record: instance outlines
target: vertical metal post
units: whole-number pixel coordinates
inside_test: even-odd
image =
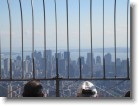
[[[58,67],[58,63],[57,50],[57,12],[56,8],[57,8],[56,4],[56,0],[54,0],[55,8],[55,22],[56,36],[56,97],[59,97],[59,80]]]
[[[68,79],[69,77],[69,34],[68,21],[69,21],[68,18],[68,0],[66,0],[66,7],[67,19],[67,47],[68,59]]]
[[[132,40],[134,39],[130,36],[134,35],[133,29],[134,31],[133,27],[134,29],[133,24],[134,24],[133,17],[134,16],[133,13],[134,15],[133,7],[130,6],[129,8],[131,9],[129,10],[130,16],[130,28],[129,26],[130,30],[130,34],[129,39],[130,37],[130,42],[134,41]],[[132,55],[133,57],[132,52],[132,47],[131,42],[129,45],[130,49],[129,51],[130,53],[129,57],[130,55],[130,63],[129,61],[130,67],[129,66],[130,74],[129,72],[130,76],[129,74],[129,80],[131,75],[132,77],[132,71],[131,73],[132,65]]]
[[[92,0],[90,0],[90,30],[91,42],[91,78],[93,78],[93,59],[92,61],[93,57],[93,53],[92,49],[93,51],[92,46]]]
[[[59,80],[58,67],[58,57],[56,60],[56,68],[57,66],[56,75],[56,97],[59,97]]]
[[[117,75],[116,71],[117,67],[116,69],[116,62],[117,64],[116,59],[116,0],[115,0],[114,5],[114,40],[115,52],[115,79],[116,77],[116,73]]]
[[[9,15],[9,21],[10,35],[10,78],[12,81],[12,27],[11,18],[11,14],[10,7],[9,0],[7,0],[8,9]]]
[[[105,77],[105,64],[104,51],[104,0],[103,1],[103,77],[105,80],[106,75]]]
[[[33,4],[33,0],[31,0],[31,4],[32,12],[32,56],[33,70],[33,79],[35,79],[35,69],[34,56],[34,15]]]
[[[129,64],[128,51],[128,11],[129,13],[128,9],[129,5],[129,0],[127,0],[127,77],[129,80]]]
[[[47,72],[46,67],[46,21],[45,8],[45,0],[43,0],[43,6],[44,18],[44,58],[45,68],[44,72],[45,70],[45,78],[47,77],[46,74],[47,76],[46,72],[47,74],[46,70]]]
[[[57,12],[56,8],[57,8],[56,4],[56,0],[54,0],[55,8],[55,24],[56,36],[56,60],[57,58]],[[57,63],[57,60],[56,61]]]
[[[82,75],[81,62],[81,58],[80,49],[81,51],[80,44],[80,0],[78,0],[79,2],[79,63],[80,75],[80,79],[82,79]]]
[[[24,66],[23,61],[24,61],[23,48],[23,20],[22,7],[21,0],[19,0],[20,7],[21,19],[21,34],[22,38],[21,36],[22,44],[22,79],[24,79]]]

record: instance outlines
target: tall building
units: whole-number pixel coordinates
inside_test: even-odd
[[[68,59],[68,55],[70,60],[70,52],[64,52],[64,59],[67,60]]]
[[[89,66],[91,66],[91,53],[87,53],[86,65],[87,64]],[[93,53],[92,54],[92,64],[95,64],[95,61]]]
[[[25,60],[24,63],[24,72],[25,74],[29,73],[29,62],[30,64],[29,60]]]
[[[114,75],[114,62],[112,62],[111,55],[112,54],[109,53],[105,54],[104,58],[105,56],[105,67],[106,73],[106,77],[113,77]]]
[[[44,50],[44,55],[46,52],[46,57],[47,61],[50,61],[51,63],[52,59],[52,50],[46,50],[45,52]]]
[[[96,64],[101,64],[101,58],[102,57],[98,56],[96,58]]]
[[[85,63],[84,57],[81,57],[81,64],[84,65]]]
[[[121,75],[121,60],[122,59],[118,58],[116,60],[116,73],[119,78]]]
[[[14,60],[14,62],[12,64],[12,70],[15,71],[16,69],[16,60]]]
[[[26,56],[26,60],[32,61],[31,60],[31,59],[29,55]]]
[[[58,61],[58,67],[59,75],[63,77],[65,77],[66,73],[66,63],[65,59],[62,59]]]
[[[122,60],[121,65],[121,71],[122,73],[126,73],[127,71],[127,60]]]
[[[20,60],[21,62],[21,59],[22,61],[21,56],[17,56],[16,59],[16,60]]]
[[[47,77],[51,77],[53,65],[52,60],[52,56],[51,59],[49,58],[46,59],[46,64],[42,66],[45,68],[46,66],[46,70],[47,74],[46,72]],[[43,64],[45,62],[44,60]],[[48,59],[48,60],[47,61],[47,59]]]
[[[121,60],[122,59],[118,58],[116,60],[116,65],[119,65],[117,66],[121,65]]]
[[[46,70],[44,70],[48,73],[46,73],[48,78],[51,77],[52,71],[52,62],[53,64],[52,58],[53,60],[52,54],[52,50],[46,50],[45,52],[44,50],[44,55],[46,52],[46,64],[44,65],[44,69],[46,65]],[[45,55],[44,56],[45,58]]]
[[[81,59],[81,65],[84,65],[85,64],[85,60],[84,57],[80,57]],[[78,57],[78,66],[80,63],[80,61]]]
[[[16,61],[16,68],[19,72],[21,69],[22,65],[22,61],[21,56],[17,56]]]
[[[35,49],[34,53],[34,57],[37,61],[41,59],[42,57],[42,53],[41,52],[37,52]]]
[[[42,54],[43,53],[39,52],[37,54],[37,59],[41,60],[40,59],[42,58]]]
[[[10,70],[10,59],[6,58],[5,60],[4,58],[4,69],[6,76]]]
[[[61,53],[57,53],[57,57],[59,61],[60,59],[61,61],[62,57]],[[56,57],[56,52],[55,54],[55,59]]]
[[[105,63],[106,65],[110,65],[112,61],[111,54],[109,53],[108,52],[105,56]]]

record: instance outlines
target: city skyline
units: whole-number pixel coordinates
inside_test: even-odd
[[[53,68],[51,69],[52,66],[56,68],[55,66],[56,64],[56,53],[52,53],[52,50],[46,50],[46,67],[48,68],[49,65],[49,69],[46,70],[48,71],[46,72],[51,73]],[[35,67],[37,67],[36,65],[39,64],[41,65],[37,68],[39,69],[41,70],[39,71],[44,73],[45,62],[44,59],[44,51],[43,53],[39,51],[35,51],[34,53],[35,65]],[[63,70],[63,68],[57,69],[61,72],[66,72],[69,70],[66,68],[68,64],[68,56],[66,51],[65,51],[57,54],[58,62],[59,67],[60,67],[64,66],[61,64],[65,64],[65,71],[61,71]],[[94,52],[92,55],[93,65],[99,69],[101,68],[100,74],[103,74],[103,61],[102,59],[103,57],[99,55],[95,55],[94,57]],[[25,55],[25,57],[23,61],[24,65],[23,71],[28,72],[32,72],[32,59],[31,54],[29,55]],[[18,69],[18,72],[17,70],[15,74],[22,74],[22,59],[20,55],[17,55],[15,59],[12,59],[12,67],[17,67]],[[79,57],[76,59],[71,58],[71,54],[69,51],[69,64],[74,66],[70,72],[74,73],[77,72],[76,74],[79,75]],[[91,53],[87,52],[86,55],[88,57],[81,56],[81,65],[86,65],[91,68]],[[106,59],[104,64],[109,66],[113,64],[113,69],[111,69],[111,72],[114,72],[114,66],[115,60],[112,60],[112,56],[113,57],[111,53],[106,53],[104,57]],[[5,72],[8,72],[5,70],[10,70],[10,60],[8,58],[4,58],[2,64],[3,68],[1,69]],[[116,68],[118,64],[119,65],[125,64],[125,68],[127,64],[126,60],[127,62],[126,58],[124,59],[117,57],[116,60],[117,61],[116,66]],[[84,69],[87,70],[85,71],[90,70],[89,74],[91,71],[90,69]],[[14,72],[16,69],[17,68],[11,70]],[[56,70],[54,71],[53,69],[54,74],[56,74]],[[76,75],[72,75],[72,77],[76,77]],[[126,70],[123,72],[126,72],[127,69],[123,69]],[[4,75],[9,75],[8,73]],[[86,73],[82,74],[85,75],[85,74]],[[36,70],[36,68],[34,69]],[[94,70],[95,72],[95,69]],[[121,72],[120,73],[121,75]]]

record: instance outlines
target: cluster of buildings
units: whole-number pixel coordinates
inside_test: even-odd
[[[28,79],[33,78],[33,70],[35,73],[35,78],[45,78],[45,73],[47,78],[51,78],[56,77],[56,72],[58,68],[59,77],[66,78],[69,76],[70,77],[74,78],[78,78],[81,72],[83,79],[84,77],[87,78],[91,77],[91,74],[96,77],[102,77],[103,75],[104,64],[103,63],[103,59],[99,56],[94,57],[93,54],[91,55],[91,53],[87,53],[87,58],[86,58],[82,56],[76,60],[72,60],[70,56],[70,52],[58,53],[53,55],[52,50],[47,50],[43,52],[45,53],[35,51],[34,54],[34,67],[33,64],[33,60],[31,56],[27,55],[25,59],[23,61],[21,57],[22,56],[17,56],[15,60],[12,60],[12,75],[13,79],[18,79],[22,78],[22,73],[23,75],[24,73],[23,78]],[[113,60],[112,62],[112,57],[110,53],[106,53],[104,57],[105,61],[105,69],[106,77],[113,77],[115,73],[115,63]],[[116,59],[116,76],[122,77],[126,76],[127,72],[127,60],[122,60],[119,58]],[[3,62],[4,67],[2,69],[2,79],[9,78],[10,74],[10,60],[9,58],[5,58]],[[58,58],[58,60],[56,63],[56,58]],[[22,61],[23,63],[23,68],[22,65]],[[91,60],[91,56],[92,57],[92,61]],[[55,64],[57,63],[58,65]]]
[[[12,60],[12,78],[15,79],[21,79],[23,73],[23,78],[25,79],[29,79],[33,78],[33,68],[35,73],[35,78],[45,78],[45,74],[46,74],[46,78],[55,78],[57,69],[58,67],[58,73],[60,78],[67,78],[68,76],[71,78],[79,78],[81,73],[82,78],[91,78],[91,77],[93,73],[93,77],[103,77],[104,72],[103,67],[104,69],[103,62],[101,56],[97,56],[95,57],[94,58],[93,53],[91,57],[91,53],[87,53],[87,57],[86,58],[82,56],[76,60],[72,60],[70,56],[70,52],[57,53],[53,54],[51,50],[47,50],[43,52],[43,53],[39,51],[35,51],[34,54],[34,69],[33,66],[33,60],[31,56],[27,55],[25,59],[23,61],[21,57],[22,56],[17,56],[16,59]],[[106,53],[104,57],[105,61],[105,71],[106,77],[114,77],[115,75],[115,62],[112,61],[112,57],[110,53]],[[60,84],[62,90],[59,92],[61,92],[61,96],[67,96],[65,95],[75,96],[78,83],[74,83],[72,84],[67,88],[68,84],[69,86],[70,81],[65,81]],[[119,77],[126,77],[127,75],[127,60],[121,60],[120,58],[116,58],[116,76]],[[1,70],[2,78],[3,79],[11,78],[10,77],[10,62],[9,58],[7,58],[3,60],[3,66]],[[44,88],[49,88],[44,90],[48,93],[46,93],[46,96],[55,96],[55,81],[46,81],[48,82],[44,84]],[[18,90],[13,93],[7,93],[8,97],[13,97],[13,95],[19,97],[17,96],[21,94],[21,89]],[[7,89],[6,91],[11,92],[14,87],[15,86],[8,84],[6,85]],[[15,83],[14,85],[16,85],[15,87],[20,87],[22,84]],[[56,63],[56,59],[57,57],[58,61]],[[22,61],[23,63],[23,68],[22,65]],[[92,60],[91,62],[91,58],[92,56]],[[58,65],[55,64],[58,63]],[[53,89],[51,88],[54,87]],[[81,62],[81,66],[80,65]],[[81,71],[80,70],[81,67]]]

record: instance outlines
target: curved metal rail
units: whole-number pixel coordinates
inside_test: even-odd
[[[24,79],[24,63],[23,65],[24,57],[24,52],[23,54],[24,50],[23,39],[24,41],[23,34],[23,18],[22,7],[21,0],[19,0],[20,7],[21,19],[21,34],[22,38],[21,36],[22,44],[22,79]]]

